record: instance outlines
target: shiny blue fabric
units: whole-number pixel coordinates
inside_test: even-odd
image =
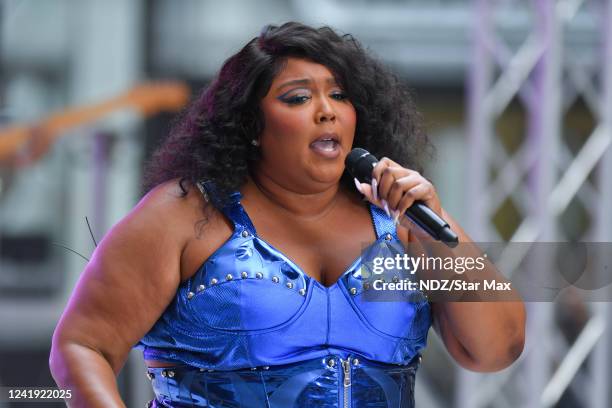
[[[393,256],[405,253],[392,220],[373,204],[370,210],[377,237],[348,268],[334,285],[326,287],[308,276],[290,259],[260,238],[240,202],[240,193],[234,193],[230,204],[223,208],[223,212],[234,224],[234,230],[230,238],[212,254],[191,278],[180,285],[175,298],[153,327],[136,346],[144,351],[145,358],[175,362],[186,367],[178,371],[189,376],[193,406],[236,406],[265,407],[272,406],[262,397],[271,392],[265,375],[252,377],[251,368],[270,367],[268,373],[278,373],[278,387],[293,378],[295,372],[307,373],[324,359],[334,355],[339,360],[357,359],[363,363],[384,365],[384,379],[396,370],[414,373],[414,363],[425,346],[431,319],[429,302],[420,292],[402,293],[397,296],[411,296],[409,301],[364,301],[364,277],[371,273],[371,260],[378,256]],[[341,388],[342,378],[332,375],[332,370],[322,377],[310,378],[305,391],[309,401],[321,399],[321,404],[302,405],[298,400],[295,406],[337,406],[343,399],[329,390]],[[413,387],[414,379],[404,373],[389,396],[385,397],[389,403],[402,398]],[[189,406],[177,396],[162,393],[171,378],[155,376],[166,379],[166,385],[154,383],[158,401],[170,406]],[[363,390],[349,387],[352,395],[358,395],[361,402],[353,406],[393,406],[397,405],[368,405],[368,371],[359,368],[357,378],[364,377]],[[241,393],[262,395],[256,400],[264,402],[241,405],[239,398]],[[202,385],[211,382],[232,388],[232,392],[211,391]],[[243,386],[236,388],[235,380],[246,375],[249,379],[242,382]],[[214,186],[205,184],[209,197],[214,199]],[[225,401],[222,405],[209,403],[216,399]],[[201,376],[213,369],[214,375]]]
[[[389,365],[360,360],[349,356],[347,360],[342,360],[335,355],[321,359],[316,359],[280,366],[262,367],[224,372],[211,371],[184,365],[167,368],[149,368],[148,373],[157,397],[150,403],[149,407],[213,407],[250,408],[255,407],[278,408],[323,408],[340,407],[381,408],[414,408],[414,390],[415,374],[419,364],[419,358],[405,366]]]

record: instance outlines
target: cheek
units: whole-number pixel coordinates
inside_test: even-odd
[[[296,134],[305,129],[304,123],[305,119],[304,115],[300,115],[288,110],[278,110],[271,114],[265,116],[265,125],[266,133],[279,137],[295,136]]]
[[[350,119],[353,129],[356,127],[357,117],[356,111],[351,105],[350,114]]]
[[[266,166],[271,166],[274,168],[284,168],[288,167],[290,163],[294,163],[303,153],[299,149],[301,137],[308,128],[304,122],[303,116],[287,110],[279,109],[267,111],[264,115],[265,118],[264,129],[261,135],[261,148]]]
[[[349,128],[354,132],[355,128],[356,128],[357,116],[356,111],[352,105],[350,105],[345,108],[342,113],[344,125]]]
[[[347,103],[342,103],[337,105],[337,114],[347,126],[350,123],[355,123],[357,114],[355,107],[349,102]]]

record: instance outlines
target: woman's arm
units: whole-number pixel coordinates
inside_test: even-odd
[[[80,278],[54,333],[50,357],[50,366],[52,374],[59,387],[72,390],[72,398],[68,404],[72,407],[123,407],[115,379],[134,344],[150,329],[172,299],[180,282],[180,262],[182,250],[186,242],[186,232],[193,231],[193,225],[185,226],[185,217],[178,216],[184,211],[185,199],[179,198],[176,183],[166,183],[151,191],[128,215],[112,228],[98,246]]]
[[[473,302],[437,301],[432,303],[434,327],[443,340],[448,351],[459,364],[470,370],[487,372],[500,370],[508,366],[519,357],[523,349],[525,332],[525,306],[514,289],[503,297],[514,301],[488,301]],[[470,255],[474,258],[480,254],[478,249],[459,225],[447,214],[442,210],[437,194],[432,184],[417,172],[403,167],[389,159],[383,157],[374,168],[372,176],[374,187],[364,183],[359,184],[360,191],[372,202],[382,208],[387,207],[391,214],[399,218],[417,200],[421,200],[450,224],[451,229],[459,235],[459,247],[454,251],[440,244],[435,250],[443,252],[444,256],[459,256]],[[404,243],[408,242],[431,250],[423,252],[431,254],[432,246],[427,244],[435,241],[417,226],[408,221],[402,221],[404,228],[398,228],[398,234],[403,229]],[[507,281],[490,262],[486,262],[483,270],[465,272],[461,277],[466,281],[481,281],[485,279],[492,280]],[[450,278],[431,274],[428,279]]]
[[[524,305],[515,289],[508,293],[504,292],[503,299],[518,299],[514,301],[440,301],[432,303],[434,328],[441,337],[448,351],[461,366],[470,370],[484,372],[497,371],[507,367],[521,355],[524,345],[526,313]],[[488,261],[484,270],[467,271],[460,277],[464,281],[481,281],[486,280],[507,281]],[[440,216],[450,224],[452,230],[458,234],[462,252],[470,251],[469,245],[472,241],[454,219],[442,210]],[[414,224],[410,230],[410,242],[427,247],[427,242],[432,242],[432,238],[422,231]],[[475,250],[467,256],[475,257],[480,254]],[[439,278],[433,275],[433,279]]]

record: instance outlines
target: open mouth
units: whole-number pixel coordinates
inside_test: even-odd
[[[326,138],[324,139],[318,139],[312,143],[311,142],[311,147],[317,150],[327,151],[331,152],[335,150],[338,146],[339,145],[337,141],[331,138]]]
[[[310,147],[314,150],[320,153],[324,153],[326,156],[333,155],[338,151],[340,146],[339,141],[339,137],[334,133],[327,133],[322,135],[310,144]]]

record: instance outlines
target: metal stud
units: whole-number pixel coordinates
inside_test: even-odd
[[[261,272],[257,272],[256,274],[256,278],[258,279],[262,279],[263,278],[263,274]]]
[[[225,278],[228,282],[229,281],[233,280],[233,276],[231,274],[227,274]]]
[[[244,237],[248,237],[249,236],[249,232],[247,230],[243,230],[241,234],[243,238]]]
[[[200,292],[204,290],[205,290],[205,285],[202,284],[198,286],[197,291]]]
[[[265,370],[269,370],[270,367],[268,366],[264,366],[263,369]]]
[[[334,367],[336,363],[336,361],[332,358],[331,358],[327,361],[327,365],[330,367]]]
[[[255,371],[258,369],[255,367],[251,367],[250,369],[251,371]]]
[[[188,292],[187,297],[188,299],[192,299],[194,296],[195,295],[194,292]]]
[[[214,285],[219,281],[215,278],[212,278],[214,279],[211,279],[210,284],[210,285]]]
[[[149,372],[147,372],[146,375],[148,378],[148,379],[152,381],[154,378],[154,374]]]
[[[205,372],[206,370],[204,368],[200,368],[199,371],[201,372]]]
[[[278,283],[279,282],[279,278],[277,276],[273,276],[272,279],[272,280],[274,283]]]
[[[286,284],[287,288],[292,289],[293,287],[293,283],[291,282],[287,282]]]
[[[298,289],[300,290],[298,291],[300,295],[305,296],[306,292],[307,291],[303,288],[300,288],[302,289]]]
[[[166,371],[164,369],[161,373],[162,377],[166,377],[167,375]]]
[[[356,358],[354,358],[353,361],[353,365],[356,366],[359,364],[359,360]]]
[[[386,233],[385,240],[390,241],[392,238],[391,234],[388,233],[387,235]]]
[[[350,291],[351,295],[355,295],[357,293],[357,289],[353,287],[349,289],[351,290]]]
[[[241,278],[245,279],[246,278],[248,277],[248,273],[245,271],[244,270],[241,274]]]
[[[167,374],[169,378],[173,378],[175,376],[175,372],[170,370]]]

